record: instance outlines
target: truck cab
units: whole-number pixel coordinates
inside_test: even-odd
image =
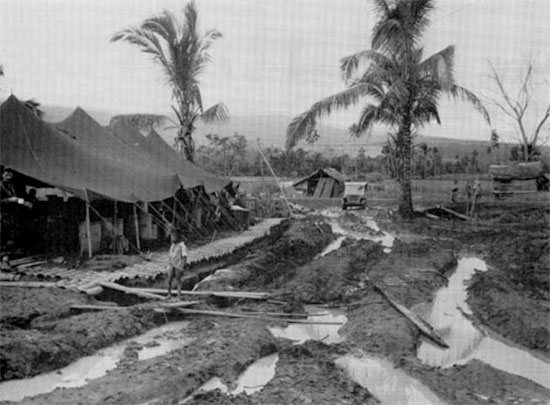
[[[365,210],[367,202],[366,194],[368,186],[368,183],[364,182],[344,182],[345,187],[344,192],[342,199],[342,209],[345,210],[349,207],[358,207]]]

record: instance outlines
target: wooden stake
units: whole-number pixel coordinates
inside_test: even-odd
[[[87,189],[84,189],[86,201],[86,224],[87,238],[88,252],[89,258],[92,258],[92,248],[91,233],[90,212],[90,204]]]

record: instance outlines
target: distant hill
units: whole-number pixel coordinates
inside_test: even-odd
[[[59,106],[41,105],[41,109],[45,112],[44,120],[48,122],[59,122],[63,120],[69,116],[73,112],[76,107],[72,108],[69,107]],[[107,112],[89,109],[89,110],[83,107],[83,109],[99,123],[102,125],[108,125],[109,122],[113,114]]]
[[[200,123],[197,128],[196,139],[198,145],[205,144],[205,135],[210,133],[222,136],[231,136],[237,133],[243,135],[248,139],[250,147],[254,148],[258,138],[263,148],[271,147],[284,148],[286,136],[286,129],[292,117],[278,115],[264,116],[232,116],[229,122],[221,124],[207,125]],[[331,156],[347,154],[354,157],[360,148],[364,148],[367,156],[375,156],[380,154],[382,146],[387,140],[387,132],[379,130],[372,133],[369,138],[351,139],[345,129],[333,126],[320,124],[317,128],[321,138],[312,145],[302,142],[297,146],[306,150]],[[453,160],[458,154],[459,158],[466,155],[470,156],[475,148],[478,152],[479,161],[486,161],[490,157],[493,162],[506,161],[510,155],[511,144],[501,144],[498,149],[493,149],[491,157],[487,152],[491,145],[489,141],[482,141],[467,139],[458,139],[438,137],[419,136],[415,139],[415,143],[425,142],[428,147],[437,147],[444,160]],[[46,105],[41,107],[46,114],[44,119],[49,122],[58,122],[70,115],[75,108],[60,106],[50,106]],[[97,110],[85,110],[102,125],[107,125],[114,114]],[[169,130],[158,127],[158,131],[168,144],[172,145],[176,133],[174,129]],[[543,152],[546,156],[550,155],[550,147],[545,147]]]

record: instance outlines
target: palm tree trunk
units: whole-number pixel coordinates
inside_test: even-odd
[[[412,194],[411,185],[411,162],[412,158],[411,149],[412,148],[411,141],[411,118],[410,114],[405,114],[401,127],[400,126],[398,137],[401,151],[400,152],[402,163],[400,166],[401,172],[398,177],[401,188],[401,194],[399,206],[399,211],[402,217],[407,218],[412,218],[413,214]]]

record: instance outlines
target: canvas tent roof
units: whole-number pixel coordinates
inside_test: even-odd
[[[208,193],[221,190],[225,187],[231,184],[231,180],[227,178],[218,177],[206,171],[178,155],[176,151],[167,144],[156,131],[152,130],[146,137],[148,143],[142,146],[147,148],[148,153],[171,167],[176,167],[178,175],[182,183],[185,188],[190,188],[202,185]]]
[[[490,165],[489,172],[494,179],[505,180],[525,180],[538,178],[542,172],[542,166],[541,162],[525,162],[527,163],[522,163],[506,165]]]
[[[347,178],[335,169],[331,168],[325,168],[316,170],[304,178],[300,179],[293,183],[293,188],[308,180],[315,177],[322,177],[322,173],[326,175],[324,177],[329,177],[332,178],[338,182],[346,182]]]
[[[77,135],[69,135],[58,130],[42,121],[31,112],[13,95],[0,106],[0,163],[37,180],[65,190],[81,198],[86,198],[86,193],[90,198],[99,197],[128,202],[161,200],[172,196],[180,185],[176,175],[143,165],[143,160],[126,159],[124,146],[109,138],[109,134],[99,132],[101,126],[79,109],[61,125],[61,129],[68,132],[74,127],[79,139],[74,139]],[[101,141],[94,141],[92,136],[98,136]]]

